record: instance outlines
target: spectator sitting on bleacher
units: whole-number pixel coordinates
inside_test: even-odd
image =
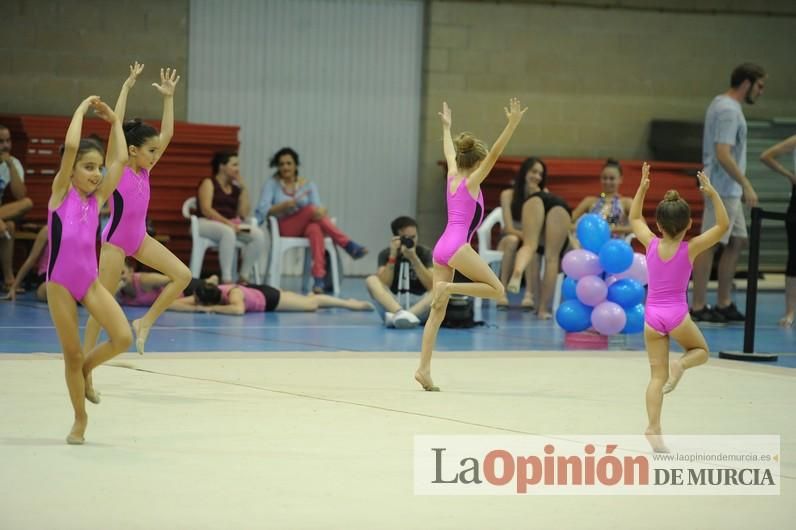
[[[15,225],[14,221],[32,208],[33,204],[30,198],[26,197],[26,190],[24,182],[24,170],[19,160],[11,155],[11,136],[10,131],[5,125],[0,125],[0,202],[7,187],[14,200],[4,204],[0,204],[0,266],[3,274],[5,288],[9,288],[14,282],[13,260]]]
[[[366,287],[376,303],[376,309],[381,314],[386,326],[403,329],[415,327],[427,319],[431,304],[433,285],[433,276],[431,270],[433,262],[431,249],[417,244],[417,222],[408,216],[401,216],[392,221],[390,226],[393,236],[388,246],[378,254],[378,272],[366,278]],[[403,271],[408,282],[405,287],[400,285],[400,275]],[[408,297],[407,307],[403,308],[400,301]],[[406,293],[398,291],[403,287],[409,289]]]
[[[515,185],[524,180],[527,187],[528,196],[515,195],[512,200],[512,217],[520,216],[522,229],[522,246],[517,252],[513,271],[506,290],[515,293],[519,292],[523,273],[540,246],[544,247],[544,261],[545,269],[541,284],[537,316],[542,319],[552,318],[549,307],[555,288],[562,252],[568,240],[569,227],[571,226],[571,209],[564,199],[546,191],[547,168],[543,161],[532,157],[524,162],[515,178]]]
[[[233,279],[232,268],[233,258],[237,250],[235,241],[240,240],[246,244],[239,275],[241,282],[251,282],[254,264],[260,264],[260,271],[264,271],[267,260],[266,236],[259,226],[252,225],[245,221],[250,216],[250,204],[249,193],[239,173],[239,160],[236,152],[220,152],[215,154],[212,161],[213,177],[203,179],[198,190],[199,235],[217,242],[219,249],[219,259],[223,283],[231,283]]]
[[[608,223],[614,236],[623,237],[632,232],[628,218],[628,214],[633,200],[628,197],[622,197],[619,193],[619,187],[622,182],[622,168],[617,160],[609,158],[605,162],[600,175],[602,190],[599,196],[586,196],[575,209],[572,214],[573,230],[581,216],[587,213],[597,214],[604,218]]]
[[[34,284],[36,287],[36,296],[39,301],[47,302],[46,285],[46,275],[49,258],[48,233],[48,228],[46,224],[39,231],[35,239],[30,252],[27,258],[18,271],[14,281],[9,288],[8,292],[3,299],[7,300],[16,301],[17,290],[21,287],[29,271],[35,266],[37,266],[36,278]]]

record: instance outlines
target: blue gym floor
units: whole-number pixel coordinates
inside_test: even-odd
[[[333,309],[310,313],[288,313],[248,314],[242,317],[187,313],[165,312],[149,336],[147,350],[151,352],[234,351],[256,352],[305,351],[407,352],[415,355],[420,349],[422,328],[407,330],[385,329],[375,312],[355,312]],[[566,350],[563,331],[551,321],[541,321],[517,308],[507,312],[497,312],[492,305],[486,305],[484,314],[487,326],[461,330],[441,329],[436,349],[440,351],[553,350]],[[25,293],[14,303],[0,300],[0,353],[14,353],[59,352],[60,348],[46,304],[35,301],[32,293]],[[784,298],[782,292],[759,292],[755,351],[779,353],[778,365],[796,367],[796,330],[778,328],[777,322],[783,310]],[[741,351],[743,344],[743,323],[723,326],[702,328],[714,357],[721,350]],[[643,337],[639,335],[612,337],[608,348],[612,350],[644,350]],[[345,296],[369,300],[362,278],[346,278],[342,287]],[[144,313],[145,308],[123,307],[130,320]],[[285,277],[285,288],[296,288],[299,280]],[[736,296],[736,302],[743,311],[745,300],[742,292]],[[86,312],[80,308],[81,326],[85,324]]]

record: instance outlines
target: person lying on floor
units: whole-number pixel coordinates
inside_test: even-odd
[[[354,299],[343,299],[327,295],[303,295],[265,285],[249,285],[225,284],[217,285],[211,281],[203,281],[195,287],[193,295],[181,298],[172,303],[169,309],[176,311],[201,312],[240,315],[249,312],[291,311],[306,312],[313,312],[320,308],[338,307],[358,311],[370,311],[374,309],[370,303]]]

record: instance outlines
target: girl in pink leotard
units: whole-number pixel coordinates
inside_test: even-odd
[[[662,438],[660,419],[664,394],[672,391],[677,385],[685,370],[705,363],[708,358],[708,346],[701,332],[689,315],[686,294],[693,263],[696,256],[716,244],[729,227],[729,219],[722,201],[706,175],[700,171],[698,175],[701,190],[709,197],[716,211],[716,225],[686,243],[683,239],[692,222],[689,205],[673,190],[668,191],[656,210],[656,222],[662,238],[656,237],[641,216],[645,197],[650,184],[648,163],[643,163],[640,185],[631,205],[629,217],[633,232],[646,249],[649,278],[647,299],[645,307],[645,341],[652,374],[646,392],[646,405],[649,424],[645,433],[653,449],[658,452],[668,452]],[[669,362],[669,337],[677,341],[686,353],[679,359]]]
[[[96,237],[99,209],[113,192],[119,180],[127,157],[120,120],[98,97],[92,96],[83,101],[75,112],[67,132],[60,168],[54,179],[48,206],[49,261],[47,271],[47,297],[50,313],[63,350],[66,380],[75,416],[74,423],[66,441],[71,444],[82,444],[87,423],[85,398],[98,403],[98,397],[91,387],[91,372],[98,365],[126,350],[132,342],[132,334],[124,314],[113,297],[98,280],[96,252]],[[102,178],[101,169],[103,161],[101,146],[90,140],[80,140],[83,117],[92,106],[99,116],[112,124],[111,136],[117,147],[108,153],[106,178]],[[77,302],[81,303],[88,311],[107,330],[109,339],[89,351],[84,357],[79,337]]]
[[[191,273],[187,266],[164,246],[146,233],[146,218],[150,196],[150,172],[164,152],[173,135],[174,124],[173,113],[173,96],[179,77],[173,69],[160,70],[161,84],[152,83],[165,99],[160,132],[139,120],[124,123],[125,143],[130,156],[118,187],[110,200],[111,215],[102,235],[102,245],[99,266],[100,281],[111,293],[117,288],[126,256],[131,256],[153,269],[165,274],[171,280],[154,302],[146,314],[132,323],[137,351],[143,354],[149,330],[156,320],[181,293],[191,280]],[[145,66],[136,62],[130,69],[130,75],[123,85],[114,112],[123,120],[126,108],[127,95]],[[96,341],[101,328],[93,318],[87,322],[84,344],[89,349]]]
[[[483,196],[480,186],[489,173],[508,142],[527,108],[522,110],[518,100],[512,97],[508,109],[504,109],[508,123],[491,150],[469,133],[461,133],[454,141],[451,135],[451,111],[445,102],[440,113],[443,129],[443,148],[447,164],[446,195],[448,222],[445,230],[433,250],[434,267],[433,272],[434,287],[430,314],[424,328],[419,366],[415,374],[416,381],[427,391],[438,391],[431,378],[430,365],[433,347],[451,294],[461,294],[484,298],[496,299],[503,295],[504,289],[499,279],[468,243],[483,219]],[[451,283],[456,270],[468,278],[473,283]]]

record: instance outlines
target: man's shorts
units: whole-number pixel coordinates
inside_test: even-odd
[[[730,226],[726,233],[722,236],[721,243],[726,245],[731,237],[742,239],[748,239],[748,234],[744,211],[743,203],[740,197],[720,197],[727,211]],[[715,215],[715,211],[711,200],[706,197],[703,213],[701,232],[703,233],[712,227],[716,224]]]

